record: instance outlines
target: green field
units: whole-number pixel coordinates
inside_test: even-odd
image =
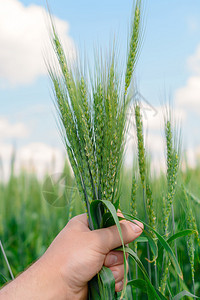
[[[75,188],[69,190],[69,187],[74,187],[73,177],[70,170],[66,165],[63,172],[65,178],[51,186],[48,180],[38,180],[36,174],[27,174],[22,171],[20,175],[16,175],[12,171],[8,183],[0,183],[0,237],[13,272],[15,276],[26,268],[43,253],[59,231],[60,231],[70,218],[77,214],[84,212],[84,207]],[[200,196],[200,165],[194,170],[188,168],[187,172],[180,172],[174,201],[175,221],[176,233],[188,227],[187,222],[187,212],[185,199],[182,189],[182,183],[191,192],[193,196],[189,196],[189,202],[197,223],[198,230],[200,226],[199,218],[200,212],[200,204],[198,203]],[[158,232],[164,234],[163,229],[162,195],[166,192],[166,179],[163,173],[159,177],[152,179],[151,183],[156,215],[156,227]],[[181,289],[185,289],[184,284],[192,291],[192,284],[191,269],[188,256],[187,241],[187,237],[177,238],[178,259],[184,275],[184,281],[180,281]],[[120,201],[122,210],[129,211],[130,207],[131,192],[131,171],[124,171],[122,176]],[[200,251],[197,243],[195,240],[195,286],[196,294],[200,293],[200,276],[199,257]],[[140,186],[137,191],[137,205],[138,217],[144,220],[144,212],[142,198],[142,189]],[[138,244],[138,254],[146,267],[147,269],[146,256],[146,242]],[[1,252],[0,257],[0,271],[7,279],[11,279]],[[171,266],[170,278],[172,288],[178,292],[177,283],[177,277]],[[131,262],[131,271],[134,278],[135,275],[135,265]],[[47,191],[52,193],[47,196],[43,191]],[[63,192],[63,186],[67,186],[66,192]],[[61,197],[55,202],[57,198],[56,195]],[[4,283],[3,277],[0,284]],[[151,267],[153,270],[153,262]],[[170,233],[172,229],[170,226]]]

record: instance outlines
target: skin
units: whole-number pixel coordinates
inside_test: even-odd
[[[0,299],[5,300],[41,300],[49,300],[53,299],[66,300],[70,299],[79,300],[87,299],[88,289],[88,283],[101,269],[103,265],[111,269],[115,278],[115,290],[120,291],[123,287],[123,274],[124,270],[123,261],[123,253],[112,250],[122,245],[116,225],[108,228],[91,231],[88,227],[87,214],[82,214],[71,219],[62,231],[58,235],[41,258],[13,281],[0,290]],[[127,221],[120,221],[123,238],[125,244],[129,243],[138,237],[142,232],[143,225],[139,222],[135,221],[139,226]]]

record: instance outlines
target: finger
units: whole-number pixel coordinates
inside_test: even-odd
[[[111,266],[123,264],[124,261],[123,252],[119,251],[112,251],[108,253],[105,258],[104,265],[107,267],[111,267]]]
[[[123,280],[115,284],[115,291],[118,292],[122,291],[123,287]]]
[[[116,283],[122,280],[123,280],[124,276],[124,264],[119,265],[115,266],[114,266],[109,269],[112,271],[112,272],[115,279],[115,281]],[[127,264],[127,273],[128,271],[128,262]]]
[[[73,228],[73,230],[84,231],[90,231],[88,221],[87,214],[85,213],[83,214],[81,214],[74,217],[68,222],[67,227]]]
[[[121,246],[122,242],[116,225],[113,226],[93,231],[92,233],[95,240],[98,244],[100,249],[102,249],[103,254],[107,254],[112,250],[116,248]],[[142,232],[143,228],[143,224],[138,221],[134,220],[135,224],[127,221],[120,221],[120,223],[124,244],[125,244],[129,243],[136,239]]]

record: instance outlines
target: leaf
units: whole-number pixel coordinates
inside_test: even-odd
[[[186,296],[191,297],[198,299],[200,299],[200,297],[196,296],[189,292],[185,290],[179,293],[175,296],[174,296],[172,300],[178,300]]]
[[[158,255],[158,249],[157,245],[149,232],[145,230],[143,230],[143,234],[147,236],[146,237],[148,241],[152,251],[154,258],[152,261],[149,261],[146,257],[145,259],[149,262],[150,262],[150,263],[155,261],[157,259]]]
[[[90,208],[89,208],[92,221],[94,230],[102,228],[101,227],[102,217],[101,212],[101,208],[102,204],[100,200],[95,200],[97,201],[92,201],[90,205]]]
[[[97,276],[98,276],[98,283],[100,294],[101,300],[108,299],[116,299],[115,294],[115,279],[111,270],[110,269],[103,266]]]
[[[115,225],[114,219],[113,218],[110,212],[106,212],[103,216],[101,224],[101,228],[105,228],[109,227],[113,225]]]
[[[0,282],[3,284],[7,282],[8,282],[8,280],[1,272],[0,275]]]
[[[160,299],[164,300],[168,300],[167,299],[158,289],[156,289],[158,296],[159,294]]]
[[[93,219],[95,223],[94,225],[96,229],[101,227],[97,227],[99,219],[98,219],[96,210],[99,206],[103,204],[109,211],[117,227],[120,237],[122,244],[122,248],[124,259],[124,284],[121,297],[121,299],[124,295],[126,287],[127,275],[127,269],[126,260],[125,249],[124,245],[123,238],[119,221],[116,210],[114,206],[110,201],[104,200],[94,200],[90,205],[90,209],[92,221]]]
[[[105,205],[112,215],[113,218],[117,227],[121,240],[122,244],[122,248],[124,259],[124,284],[121,297],[122,298],[125,292],[126,287],[127,275],[127,268],[126,261],[125,248],[123,240],[123,238],[119,221],[116,211],[116,210],[113,204],[109,201],[105,200],[101,200],[101,202]]]
[[[118,198],[113,204],[116,210],[117,211],[119,207],[120,202],[120,198],[118,196]]]
[[[168,239],[167,238],[167,243],[170,243],[178,238],[193,234],[195,234],[196,231],[191,229],[186,229],[184,230],[179,232],[175,234]],[[163,247],[162,245],[160,249],[159,248],[159,252],[158,256],[162,255]]]
[[[183,281],[185,280],[178,281],[180,282],[180,289],[178,290],[184,290],[189,292],[188,288],[185,282]],[[174,278],[176,275],[174,268],[173,269],[170,265],[170,273],[171,273]],[[187,298],[191,300],[192,298],[191,297]],[[169,299],[171,300],[174,298],[172,297]],[[167,284],[168,286],[168,283]]]
[[[200,199],[189,191],[185,186],[184,188],[185,190],[188,195],[192,200],[198,204],[200,204]]]
[[[167,282],[167,286],[170,298],[171,300],[173,297],[173,293],[171,285],[169,278],[168,276]]]
[[[140,236],[136,239],[134,240],[137,241],[139,243],[144,243],[148,242],[148,241],[147,237],[141,236]],[[157,239],[157,238],[153,240],[156,241],[157,241]]]
[[[190,229],[186,229],[184,230],[179,232],[175,234],[168,239],[167,240],[168,243],[170,243],[176,239],[180,237],[186,236],[189,235],[194,234],[197,232],[194,230]]]
[[[136,288],[138,288],[142,290],[143,292],[147,293],[146,282],[145,280],[141,279],[134,279],[136,280],[131,280],[126,284],[129,285],[130,285]]]
[[[165,239],[156,231],[149,225],[135,216],[134,215],[134,219],[139,221],[149,228],[149,229],[155,233],[158,238],[159,241],[168,254],[173,265],[178,275],[181,279],[183,279],[183,275],[180,267],[175,255],[172,250],[171,248]],[[123,214],[126,220],[131,221],[129,222],[136,223],[132,220],[133,216],[124,212],[123,213]]]
[[[137,255],[133,250],[128,247],[125,247],[126,254],[127,252],[133,260],[134,259],[138,266],[142,272],[146,282],[147,291],[149,299],[152,300],[158,299],[161,300],[161,299],[158,294],[154,287],[150,281],[150,280],[147,273],[145,268]],[[122,251],[122,247],[115,249],[115,251]]]
[[[101,298],[99,292],[98,280],[97,275],[96,276],[92,278],[93,279],[89,281],[88,286],[88,300],[93,300],[93,299],[97,300],[101,300]]]

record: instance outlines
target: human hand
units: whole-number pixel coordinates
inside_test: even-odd
[[[115,291],[121,291],[123,284],[124,267],[123,260],[123,253],[113,250],[121,245],[121,240],[116,226],[112,226],[108,228],[91,231],[88,226],[87,214],[83,214],[73,218],[58,235],[47,250],[42,257],[23,273],[10,283],[0,290],[0,299],[5,300],[52,300],[56,299],[63,300],[83,300],[87,299],[88,289],[88,283],[101,269],[103,265],[111,269],[115,278]],[[142,232],[143,225],[139,222],[135,221],[139,226],[127,221],[120,221],[124,244],[128,244],[139,236]]]
[[[103,265],[111,269],[115,278],[115,289],[117,292],[121,290],[123,286],[124,267],[123,254],[122,252],[114,251],[112,250],[122,245],[121,244],[121,240],[116,226],[112,226],[108,228],[98,230],[90,231],[86,213],[73,218],[60,233],[53,242],[47,251],[44,256],[49,263],[51,268],[50,272],[59,272],[62,282],[66,289],[66,295],[65,299],[87,299],[88,283],[101,269]],[[139,222],[135,221],[139,226],[127,221],[121,221],[120,223],[124,242],[125,244],[129,243],[138,237],[142,232],[143,225]]]

